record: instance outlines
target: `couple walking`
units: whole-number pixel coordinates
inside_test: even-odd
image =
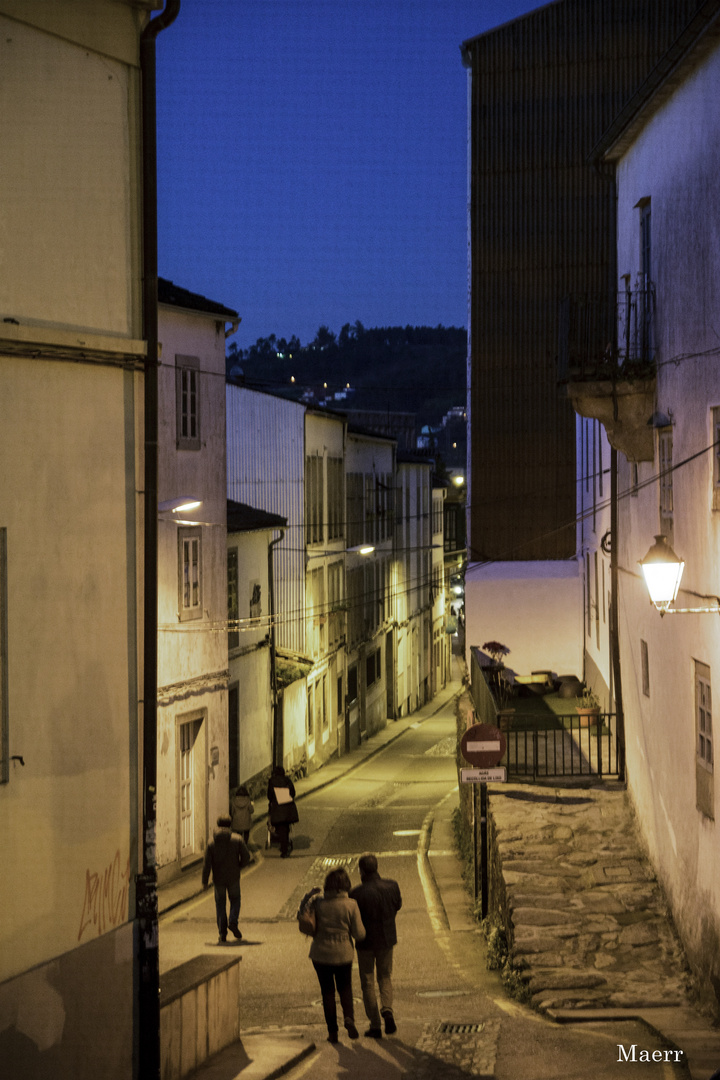
[[[370,1026],[364,1033],[366,1037],[382,1038],[381,1017],[384,1022],[386,1035],[397,1031],[393,1011],[392,964],[394,947],[397,942],[395,917],[403,902],[397,882],[380,877],[376,855],[367,852],[359,860],[361,884],[354,888],[345,869],[332,870],[326,877],[323,892],[315,888],[302,899],[299,913],[311,907],[315,917],[315,931],[309,955],[319,979],[329,1042],[338,1042],[338,1026],[335,990],[340,998],[345,1027],[351,1040],[359,1037],[354,1017],[352,981],[353,940],[356,946],[364,1007]],[[380,1007],[377,1000],[375,985],[376,978],[380,993]]]

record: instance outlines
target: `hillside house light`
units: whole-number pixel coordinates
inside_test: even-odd
[[[663,534],[655,535],[655,542],[640,563],[651,600],[662,615],[671,610],[670,606],[675,600],[685,564],[676,554]]]

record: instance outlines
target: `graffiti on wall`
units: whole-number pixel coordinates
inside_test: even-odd
[[[85,892],[78,936],[79,941],[87,931],[101,935],[109,929],[125,922],[128,916],[128,900],[130,873],[130,862],[129,855],[124,866],[118,849],[108,866],[99,873],[86,870]]]

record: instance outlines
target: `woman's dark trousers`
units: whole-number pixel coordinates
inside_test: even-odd
[[[337,965],[321,963],[313,961],[320,985],[325,1019],[329,1034],[337,1034],[338,1027],[335,990],[336,986],[343,1011],[343,1018],[354,1019],[354,1010],[351,979],[352,963]]]

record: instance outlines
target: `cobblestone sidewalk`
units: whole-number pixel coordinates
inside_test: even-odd
[[[495,843],[493,882],[499,903],[511,918],[511,959],[527,981],[533,1002],[539,1009],[687,1005],[689,998],[689,972],[661,891],[638,840],[633,815],[624,791],[536,788],[508,785],[490,794],[490,827]]]
[[[412,1080],[452,1080],[473,1077],[491,1080],[494,1076],[500,1020],[487,1020],[477,1024],[425,1024],[421,1036],[415,1045],[420,1056],[411,1073]]]

